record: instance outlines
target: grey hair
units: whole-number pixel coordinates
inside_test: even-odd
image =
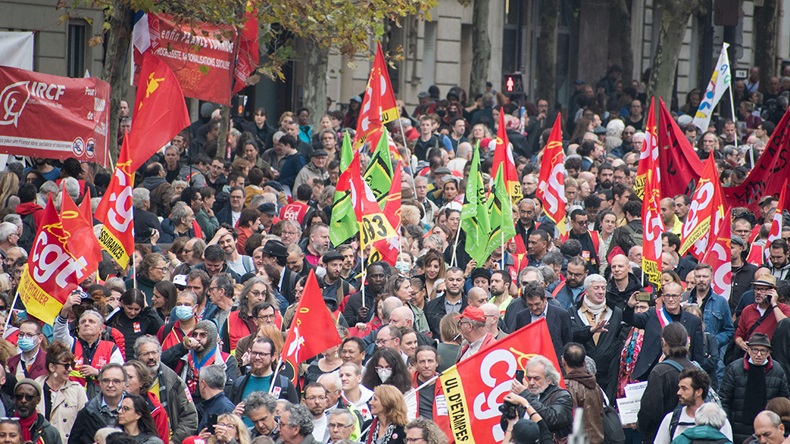
[[[174,180],[172,183],[173,188],[174,187],[179,186],[185,187],[184,188],[188,186],[188,184],[186,181],[182,180]]]
[[[72,177],[68,177],[63,179],[62,183],[63,183],[67,193],[68,193],[73,200],[78,200],[80,188],[78,180]]]
[[[0,242],[6,242],[11,235],[17,233],[19,229],[16,225],[10,222],[2,222],[0,225]]]
[[[22,217],[17,214],[8,214],[3,218],[3,222],[7,222],[12,223],[18,227],[21,228],[23,227],[23,223],[21,218]]]
[[[356,420],[355,415],[351,413],[348,409],[344,408],[335,408],[330,411],[328,415],[345,416],[346,418],[346,424],[350,426],[355,424]]]
[[[244,414],[249,417],[251,413],[261,408],[265,408],[270,413],[274,413],[277,405],[277,400],[271,394],[260,391],[254,391],[247,396],[243,401],[244,407]]]
[[[147,188],[139,187],[133,190],[133,207],[136,209],[141,209],[146,202],[150,201],[150,192]]]
[[[547,286],[555,281],[556,279],[555,273],[553,268],[547,265],[542,265],[537,268],[543,276],[543,281]]]
[[[757,415],[765,415],[771,422],[773,426],[778,427],[781,423],[782,425],[782,420],[780,416],[776,413],[772,411],[768,410],[765,410],[761,412]],[[695,414],[695,421],[696,419],[696,412]]]
[[[196,307],[198,304],[199,299],[197,294],[193,291],[189,290],[185,290],[178,293],[178,297],[184,296],[188,296],[192,298],[194,304],[195,304]]]
[[[701,405],[695,412],[695,424],[700,426],[707,425],[720,430],[725,424],[727,420],[727,416],[721,406],[713,402],[709,402]],[[777,417],[779,419],[779,423],[781,423],[781,418]]]
[[[519,274],[519,281],[521,281],[521,279],[526,273],[533,272],[535,273],[537,277],[539,282],[543,282],[544,280],[544,275],[542,271],[536,267],[530,266],[526,266]]]
[[[103,315],[96,310],[92,309],[87,309],[89,310],[85,310],[81,316],[81,318],[85,316],[86,314],[94,316],[98,319],[101,324],[105,324],[105,319]]]
[[[592,274],[588,276],[587,276],[584,281],[583,287],[585,291],[595,283],[597,282],[601,282],[605,284],[607,283],[606,279],[602,276],[598,274]]]
[[[287,225],[289,225],[297,230],[299,234],[300,237],[302,233],[302,231],[301,227],[296,221],[288,219],[284,221],[283,222],[283,227]]]
[[[293,404],[289,403],[282,406],[283,412],[290,412],[289,419],[287,423],[290,426],[299,427],[299,434],[302,436],[306,436],[312,433],[314,427],[313,424],[312,416],[307,407],[300,404]]]
[[[199,374],[199,379],[205,381],[209,388],[219,390],[223,389],[226,382],[226,373],[223,365],[209,365],[201,368]]]
[[[342,383],[337,375],[330,373],[326,373],[318,377],[317,382],[323,386],[322,378],[325,382],[330,378],[335,378],[330,380],[334,389],[338,391],[342,390]]]
[[[597,374],[597,366],[594,360],[589,356],[585,356],[585,362],[584,366],[585,368],[588,372],[589,373],[594,376]]]
[[[175,224],[180,223],[183,219],[187,217],[188,213],[188,205],[182,201],[176,202],[171,211],[170,217],[171,221]]]
[[[23,248],[18,246],[16,246],[9,248],[6,252],[6,254],[10,254],[11,252],[18,251],[21,257],[25,259],[29,258],[28,257],[28,254]]]
[[[528,362],[526,368],[529,369],[533,368],[538,365],[543,365],[544,369],[545,378],[553,384],[557,384],[560,380],[560,376],[558,372],[551,361],[549,361],[545,356],[538,355],[531,358]]]
[[[145,335],[140,337],[135,341],[134,346],[135,355],[138,356],[140,355],[140,349],[143,345],[148,344],[152,344],[156,345],[159,354],[161,355],[162,350],[161,345],[159,341],[155,336],[149,335]]]
[[[262,204],[266,202],[266,198],[262,194],[258,194],[258,195],[253,196],[250,202],[249,208],[257,208]]]

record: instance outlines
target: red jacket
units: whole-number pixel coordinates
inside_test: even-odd
[[[20,203],[15,209],[16,213],[21,217],[23,217],[29,214],[33,214],[34,220],[37,227],[41,226],[41,220],[43,217],[43,208],[35,202],[28,202],[26,203]]]
[[[744,340],[748,341],[749,332],[754,324],[762,317],[757,309],[757,303],[746,306],[742,313],[735,332],[735,338],[739,337]],[[757,332],[766,334],[770,340],[777,326],[776,317],[770,312],[761,324],[756,328],[752,334]],[[779,309],[787,316],[790,317],[790,306],[778,302]]]
[[[159,400],[156,394],[148,391],[147,396],[150,409],[151,407],[151,412],[157,431],[158,437],[164,442],[170,442],[170,432],[169,419],[166,411]]]

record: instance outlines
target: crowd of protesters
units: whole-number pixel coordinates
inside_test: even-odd
[[[664,224],[661,291],[645,292],[642,271],[642,205],[632,189],[644,133],[647,100],[639,83],[624,84],[615,65],[597,85],[577,81],[564,125],[568,233],[561,236],[536,197],[541,155],[557,112],[547,99],[518,103],[491,89],[471,99],[457,86],[441,97],[436,86],[419,95],[419,105],[390,124],[403,170],[400,251],[396,264],[366,261],[357,236],[333,246],[328,236],[344,131],[354,133],[362,99],[355,95],[343,111],[326,111],[315,128],[308,108],[270,117],[262,107],[227,124],[228,142],[217,143],[222,124],[218,108],[203,103],[199,118],[137,172],[133,193],[135,250],[132,264],[124,269],[105,252],[96,275],[88,277],[67,299],[52,326],[30,317],[14,296],[49,197],[59,206],[63,192],[79,203],[89,191],[94,211],[110,180],[110,173],[95,164],[34,158],[25,163],[10,163],[0,177],[0,253],[5,273],[0,274],[0,311],[5,328],[0,345],[0,438],[1,442],[85,443],[432,443],[448,443],[437,374],[534,321],[545,318],[561,369],[540,355],[529,360],[523,382],[515,381],[505,401],[518,407],[521,416],[502,423],[511,442],[561,442],[572,433],[574,407],[583,407],[583,431],[590,443],[615,442],[606,426],[629,384],[647,381],[636,423],[615,425],[628,443],[744,442],[781,443],[790,420],[790,390],[784,368],[790,364],[790,223],[777,241],[766,242],[778,199],[762,196],[757,215],[742,207],[732,212],[732,284],[728,299],[712,290],[712,267],[680,253],[680,234],[689,212],[689,196],[665,197],[660,204]],[[721,116],[704,132],[690,123],[701,97],[696,89],[673,114],[701,159],[714,155],[725,187],[742,183],[787,107],[790,81],[784,77],[761,87],[751,78],[735,83],[736,122]],[[465,253],[460,217],[473,150],[479,147],[485,183],[489,181],[501,112],[524,197],[512,208],[516,235],[479,265]],[[278,368],[284,341],[311,270],[318,278],[324,300],[343,342],[294,369]],[[122,106],[121,127],[135,125],[128,105]]]

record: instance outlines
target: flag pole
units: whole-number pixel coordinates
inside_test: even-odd
[[[732,77],[730,77],[729,87],[728,87],[733,123],[737,122],[736,121],[736,111],[734,107],[734,103],[732,83]],[[722,46],[722,51],[727,59],[728,70],[730,71],[730,76],[732,76],[732,71],[729,65],[729,60],[727,52],[726,52],[729,45],[728,43],[724,42]],[[734,140],[735,148],[738,149],[738,141],[737,130],[736,132],[736,136]],[[754,164],[753,153],[751,156],[752,164],[752,168],[754,168]]]
[[[275,386],[275,382],[279,373],[279,371],[282,365],[282,359],[281,355],[278,359],[278,361],[277,366],[271,380],[270,387],[268,391],[268,393],[272,393],[273,389]],[[295,373],[297,373],[295,376],[298,380],[298,365],[297,363],[297,368],[294,369]]]
[[[501,252],[502,256],[501,263],[502,263],[501,270],[505,271],[505,243],[503,227],[500,227],[501,241]]]
[[[13,308],[14,308],[19,297],[19,291],[15,292],[15,296],[11,304],[7,309],[7,315],[4,327],[4,331],[7,330],[13,315]]]
[[[360,260],[361,274],[361,282],[362,304],[362,308],[366,308],[365,299],[365,289],[366,271],[364,251],[364,248],[360,248],[361,262]]]
[[[459,224],[456,234],[454,242],[451,264],[452,267],[456,266],[457,262],[457,258],[456,256],[457,248],[459,240],[461,228],[460,223]]]

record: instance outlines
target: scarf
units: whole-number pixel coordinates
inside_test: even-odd
[[[585,295],[583,303],[596,318],[606,309],[606,302],[605,300],[599,304],[595,304],[589,299]]]
[[[19,421],[22,431],[22,439],[24,442],[32,440],[32,435],[31,430],[37,419],[37,412],[35,412],[27,418],[20,418]]]
[[[738,422],[746,424],[750,424],[758,413],[763,410],[767,402],[766,369],[767,364],[761,366],[757,366],[749,362],[747,372],[746,393],[750,394],[744,399],[744,406],[741,418],[737,418]]]

